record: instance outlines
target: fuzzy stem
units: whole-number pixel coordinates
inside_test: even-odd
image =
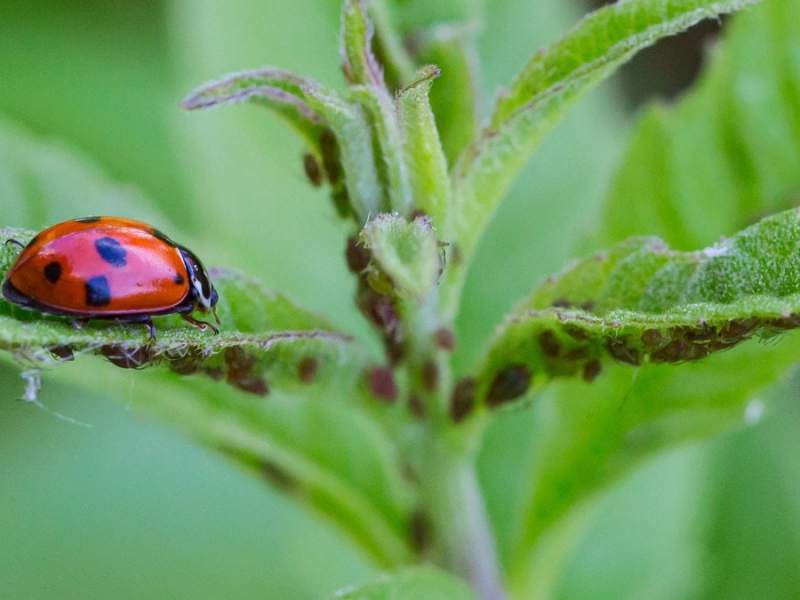
[[[446,568],[468,580],[477,596],[483,600],[503,600],[507,597],[503,589],[501,574],[496,554],[494,536],[488,521],[475,469],[475,452],[472,444],[463,444],[463,435],[456,439],[451,436],[436,435],[432,440],[426,467],[426,476],[423,482],[426,504],[430,511],[437,542],[438,561]]]

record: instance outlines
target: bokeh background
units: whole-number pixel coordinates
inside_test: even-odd
[[[306,184],[301,165],[301,146],[283,124],[254,108],[185,115],[177,103],[195,85],[230,71],[267,64],[285,67],[340,86],[337,48],[338,2],[327,0],[175,0],[171,1],[1,0],[0,5],[0,117],[46,139],[61,140],[98,164],[111,178],[134,185],[150,200],[140,207],[212,264],[235,264],[359,336],[369,335],[350,305],[354,286],[341,261],[344,231],[325,195]],[[334,529],[215,455],[136,413],[136,374],[119,371],[89,392],[72,386],[76,373],[47,373],[40,400],[51,409],[93,425],[80,428],[19,399],[25,386],[16,369],[0,362],[0,598],[317,598],[375,575],[373,567]],[[800,596],[800,413],[796,385],[789,380],[773,390],[773,409],[758,425],[702,444],[675,450],[644,466],[608,493],[558,584],[562,598],[787,598]],[[674,95],[695,77],[703,46],[718,27],[715,23],[654,49],[581,104],[551,135],[494,220],[469,280],[459,331],[462,365],[474,358],[492,327],[511,304],[543,276],[560,268],[573,252],[575,241],[591,226],[611,172],[639,106],[653,95]],[[489,0],[479,49],[487,98],[519,69],[531,52],[558,37],[590,4],[565,0]],[[500,419],[489,433],[481,464],[489,496],[500,497],[525,435],[530,415],[515,413]],[[42,228],[43,213],[5,206],[0,196],[0,224]],[[99,366],[83,364],[80,377],[91,378]]]

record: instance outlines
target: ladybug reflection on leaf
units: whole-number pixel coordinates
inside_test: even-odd
[[[142,222],[116,217],[91,217],[67,221],[53,226],[41,232],[25,247],[8,273],[2,287],[3,296],[11,303],[48,314],[71,317],[77,321],[103,319],[129,323],[141,323],[147,326],[151,339],[156,339],[152,316],[178,314],[194,326],[219,332],[215,325],[192,318],[192,313],[197,310],[204,313],[212,312],[219,325],[215,307],[219,298],[201,262],[190,250],[177,244],[158,230]]]

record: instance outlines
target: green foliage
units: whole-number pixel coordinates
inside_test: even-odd
[[[597,11],[585,19],[568,34],[544,52],[537,53],[517,78],[508,93],[499,98],[489,125],[463,154],[453,170],[456,208],[458,216],[456,237],[466,258],[473,253],[479,236],[511,182],[547,133],[575,101],[607,77],[639,50],[652,44],[661,38],[684,30],[702,19],[736,10],[758,0],[727,0],[723,2],[711,0],[640,0],[613,4]]]
[[[657,238],[635,238],[577,263],[559,276],[547,281],[513,313],[494,340],[479,379],[479,395],[492,407],[524,395],[527,385],[521,385],[511,399],[500,393],[505,379],[524,371],[526,381],[581,373],[590,382],[601,372],[600,360],[607,356],[628,364],[683,362],[703,358],[717,351],[726,350],[751,337],[773,335],[800,325],[797,315],[800,310],[800,267],[795,249],[800,241],[800,223],[796,209],[768,218],[711,248],[692,253],[671,251]]]
[[[419,598],[423,598],[431,600],[465,600],[474,597],[466,585],[444,572],[428,568],[412,568],[395,574],[383,576],[379,580],[356,588],[342,590],[336,593],[333,598],[344,600],[413,600]]]
[[[644,458],[679,442],[706,438],[741,422],[753,395],[776,381],[793,364],[799,338],[791,335],[755,344],[799,326],[800,266],[795,256],[800,234],[797,210],[749,222],[784,205],[797,182],[798,68],[793,54],[797,4],[778,0],[733,33],[733,42],[698,91],[674,110],[656,109],[644,118],[615,182],[598,240],[616,244],[545,281],[507,317],[478,367],[455,378],[451,355],[462,287],[480,237],[516,173],[572,104],[641,49],[696,22],[754,4],[756,0],[629,0],[596,11],[548,49],[536,54],[497,102],[486,127],[480,130],[472,21],[482,3],[458,0],[439,3],[344,1],[341,16],[341,58],[348,89],[344,92],[275,68],[241,72],[197,89],[183,104],[189,110],[247,101],[265,106],[288,120],[304,139],[306,172],[316,186],[327,181],[339,216],[356,218],[348,224],[347,265],[357,279],[356,305],[385,345],[382,357],[372,356],[357,340],[235,270],[210,270],[221,295],[222,332],[217,336],[185,327],[177,318],[158,319],[159,338],[151,343],[141,327],[96,323],[77,331],[62,319],[40,316],[0,302],[0,349],[29,368],[50,368],[84,355],[99,355],[122,368],[156,367],[137,377],[142,406],[336,523],[377,564],[388,569],[430,561],[465,580],[480,597],[502,597],[505,584],[517,597],[549,597],[571,545],[599,494]],[[97,212],[107,213],[108,184],[92,169],[5,126],[0,131],[0,194],[9,198],[10,218],[22,225],[49,220],[53,197],[71,217],[101,199]],[[474,466],[489,409],[523,398],[552,379],[567,377],[538,396],[530,433],[530,452],[515,483],[517,507],[510,539],[502,539],[490,528]],[[430,569],[413,568],[340,597],[465,597],[462,581]],[[764,84],[758,104],[746,105],[739,69],[753,45],[767,48],[774,63],[764,76],[755,67],[744,76]],[[1,246],[0,275],[4,275],[19,250]],[[29,240],[34,231],[0,229],[0,239]],[[722,97],[725,101],[710,124],[700,123]],[[637,221],[656,238],[632,237]],[[259,259],[243,233],[238,248]],[[695,143],[709,150],[703,161],[693,160]],[[771,119],[767,106],[778,106],[780,119]],[[704,171],[715,173],[714,187],[704,180]],[[495,556],[495,539],[504,562],[502,570]],[[721,232],[733,236],[710,246]],[[237,194],[223,185],[226,202]]]

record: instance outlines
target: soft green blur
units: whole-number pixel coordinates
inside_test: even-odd
[[[335,85],[339,83],[337,44],[338,2],[327,0],[175,0],[161,3],[5,0],[0,5],[0,114],[43,136],[63,139],[97,161],[113,177],[140,187],[164,215],[163,228],[188,241],[209,263],[234,264],[358,335],[370,335],[350,305],[354,286],[342,263],[344,225],[338,221],[326,196],[308,186],[301,167],[301,145],[279,121],[251,107],[185,115],[178,110],[179,99],[195,85],[230,71],[267,64],[286,67]],[[0,367],[0,598],[186,597],[197,598],[314,598],[368,578],[374,570],[336,530],[179,434],[136,417],[136,374],[119,371],[116,388],[82,394],[48,373],[40,399],[50,409],[93,425],[81,428],[29,403],[18,402],[24,386],[16,370]],[[646,466],[608,495],[567,568],[559,588],[563,598],[789,598],[800,592],[800,443],[796,385],[788,383],[773,392],[777,400],[759,425],[698,447],[675,451]],[[468,367],[500,316],[542,276],[562,267],[578,235],[590,226],[624,135],[627,118],[612,84],[582,103],[551,136],[491,225],[470,278],[459,324],[460,366]],[[533,50],[555,39],[581,11],[567,0],[487,0],[487,23],[480,39],[487,98],[513,75]],[[503,414],[488,436],[481,467],[492,517],[501,533],[513,507],[503,502],[526,448],[529,412]],[[0,198],[0,223],[37,228],[45,223],[4,221]],[[96,364],[74,366],[90,377]]]

